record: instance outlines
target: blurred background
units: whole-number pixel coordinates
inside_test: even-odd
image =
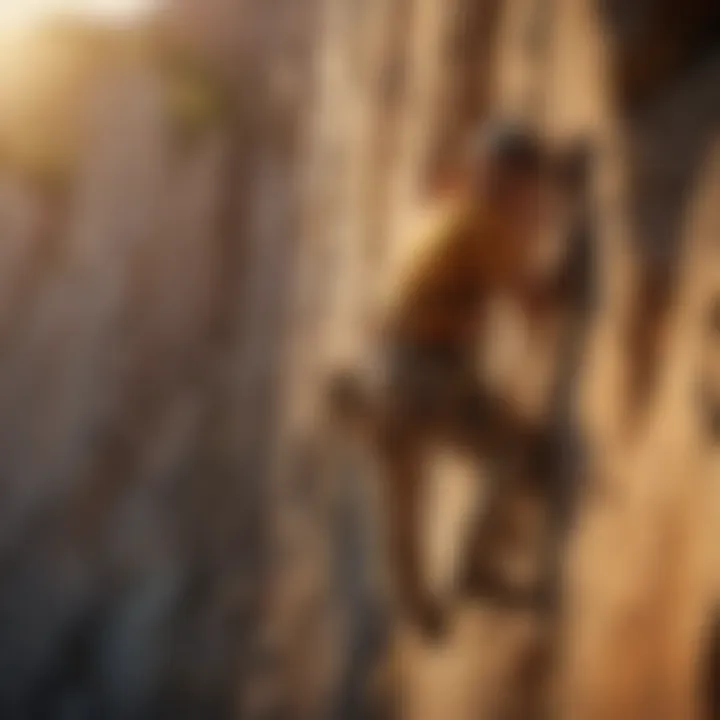
[[[0,0],[0,718],[63,720],[173,718],[350,720],[354,718],[654,720],[720,717],[720,314],[720,5],[714,0],[172,0]],[[448,640],[437,647],[397,628],[387,606],[372,454],[325,420],[320,399],[329,368],[367,352],[369,303],[384,259],[435,185],[454,175],[468,131],[487,115],[499,112],[526,118],[550,138],[584,136],[592,141],[592,260],[583,281],[594,299],[583,311],[570,372],[552,327],[533,335],[512,312],[498,311],[497,342],[491,343],[493,380],[536,412],[554,417],[571,456],[565,463],[575,522],[563,556],[565,607],[559,629],[529,611],[460,603]],[[463,458],[441,457],[434,466],[427,522],[429,581],[447,586],[477,478]],[[499,562],[532,573],[545,538],[543,502],[520,492],[508,515],[519,528]],[[559,373],[567,382],[561,406],[549,390]]]

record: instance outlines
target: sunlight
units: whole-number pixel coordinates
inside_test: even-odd
[[[121,19],[141,13],[152,4],[152,0],[0,0],[0,31],[24,29],[31,27],[49,16],[60,14],[73,14],[83,16],[93,16],[110,19]]]

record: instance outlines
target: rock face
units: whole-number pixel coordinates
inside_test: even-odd
[[[570,434],[581,434],[585,459],[573,478],[584,489],[567,558],[567,630],[555,690],[555,714],[573,717],[701,717],[707,691],[707,661],[717,597],[713,521],[718,507],[711,479],[717,476],[717,446],[712,443],[712,420],[698,402],[697,383],[715,373],[703,315],[711,311],[717,290],[715,233],[709,199],[719,193],[711,159],[717,142],[717,13],[709,4],[692,3],[676,16],[665,2],[645,3],[639,8],[586,1],[527,2],[515,0],[498,11],[489,3],[472,3],[471,13],[486,13],[487,26],[478,21],[461,25],[474,39],[459,39],[457,28],[468,9],[460,3],[388,3],[375,15],[368,9],[329,34],[337,90],[326,90],[330,99],[342,93],[350,118],[328,113],[338,125],[323,126],[335,163],[322,208],[337,211],[337,224],[319,224],[342,242],[338,253],[336,323],[341,331],[364,326],[358,288],[371,286],[378,247],[390,247],[415,207],[435,166],[433,152],[449,157],[464,128],[491,106],[530,115],[557,137],[589,132],[598,145],[597,186],[596,308],[586,322],[587,338],[572,393]],[[542,665],[545,628],[531,616],[501,622],[480,608],[467,607],[459,611],[458,630],[447,647],[437,650],[401,639],[399,692],[402,717],[531,717],[542,710],[543,693],[531,700],[529,667]],[[362,31],[377,22],[384,30],[372,51],[381,53],[397,22],[411,39],[391,42],[387,57],[397,95],[373,117],[377,57],[352,54],[364,45]],[[531,377],[549,349],[549,377],[557,367],[550,348],[519,344],[514,362],[501,361],[513,392],[533,394]],[[476,87],[477,105],[463,104],[458,88]],[[450,476],[443,475],[447,505],[455,505]],[[492,63],[471,54],[487,43]],[[373,58],[368,81],[364,78],[363,57]],[[515,708],[510,698],[528,699],[529,707]],[[340,3],[330,5],[335,19],[343,17]],[[446,532],[438,532],[446,548],[453,545]],[[349,178],[344,193],[337,180]],[[459,524],[445,519],[446,529]]]
[[[121,31],[56,29],[40,41],[53,58],[11,88],[0,66],[0,581],[0,716],[10,718],[352,718],[383,716],[376,689],[389,681],[402,718],[542,717],[604,718],[701,718],[717,710],[718,512],[720,382],[718,356],[720,125],[717,13],[711,2],[688,1],[675,17],[664,0],[637,5],[583,0],[307,0],[177,0],[150,27]],[[598,296],[564,413],[566,441],[582,436],[583,455],[571,478],[583,491],[565,564],[567,603],[560,638],[538,615],[467,602],[458,609],[448,645],[436,649],[389,625],[372,458],[325,422],[320,401],[328,366],[362,358],[368,347],[368,302],[381,265],[428,192],[451,176],[466,131],[493,107],[528,115],[555,136],[590,131],[600,148],[596,182]],[[437,464],[437,494],[428,502],[429,576],[444,588],[450,583],[460,532],[479,479],[461,457]],[[555,330],[514,340],[502,315],[495,380],[535,408],[549,401],[558,366]],[[523,529],[495,557],[519,574],[537,572],[544,521],[533,494],[518,492],[507,517]],[[397,672],[378,673],[377,664],[392,639]]]
[[[12,108],[20,114],[26,101],[45,109],[49,135],[55,113],[72,124],[76,146],[61,131],[56,139],[65,151],[62,184],[48,183],[42,172],[56,157],[7,157],[0,194],[3,262],[0,412],[1,441],[0,622],[0,713],[5,717],[231,717],[244,714],[251,664],[261,645],[257,631],[268,564],[267,486],[288,288],[296,239],[292,190],[297,116],[292,95],[265,84],[262,45],[245,51],[254,58],[241,78],[224,76],[222,66],[206,74],[192,72],[193,53],[186,69],[179,49],[166,50],[165,39],[137,30],[112,48],[100,43],[113,60],[92,72],[72,99],[54,75],[27,80],[26,91],[56,92],[74,108],[56,107],[19,93]],[[73,73],[98,60],[96,48],[77,47],[79,36],[47,31],[74,58]],[[240,98],[217,116],[203,110],[213,90],[206,76]],[[3,125],[0,134],[13,148],[25,127]],[[185,112],[193,112],[194,135],[179,135]],[[177,76],[187,85],[184,103],[176,103]],[[259,10],[254,19],[281,33]],[[309,54],[297,40],[291,52]],[[279,63],[293,61],[273,48]],[[302,56],[293,68],[302,78]],[[302,25],[291,29],[302,40]]]

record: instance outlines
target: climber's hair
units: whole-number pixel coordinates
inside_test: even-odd
[[[491,120],[481,125],[471,138],[469,152],[471,162],[478,170],[488,165],[501,171],[524,176],[540,176],[547,167],[547,158],[541,138],[533,129],[518,122],[507,120]]]

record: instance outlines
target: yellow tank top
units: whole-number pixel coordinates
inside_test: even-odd
[[[390,265],[381,299],[381,325],[386,335],[396,341],[422,345],[447,345],[458,346],[472,343],[479,323],[478,315],[485,295],[481,254],[485,242],[483,225],[473,213],[471,206],[463,200],[451,200],[431,209],[400,249],[398,258]]]

